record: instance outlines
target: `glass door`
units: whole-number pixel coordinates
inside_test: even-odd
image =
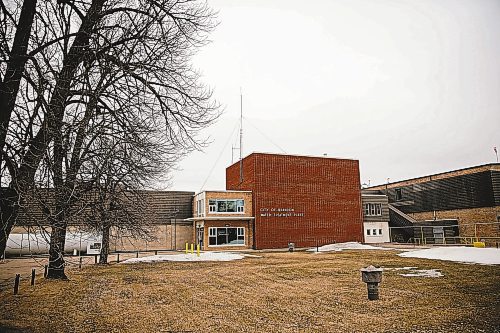
[[[201,249],[203,249],[203,241],[204,229],[202,226],[201,228],[197,228],[197,244],[199,244]]]

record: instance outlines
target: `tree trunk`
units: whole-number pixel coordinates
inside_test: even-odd
[[[19,208],[18,203],[19,197],[14,189],[10,188],[2,188],[0,191],[0,218],[2,222],[2,225],[0,229],[0,257],[3,257],[6,249],[6,246],[9,235],[14,225],[15,220],[17,217],[17,213]]]
[[[22,76],[27,58],[27,49],[35,12],[37,0],[24,0],[12,47],[7,64],[5,75],[0,82],[0,150],[3,151],[11,115],[13,111]],[[17,218],[19,196],[13,189],[3,189],[0,198],[0,256],[4,255],[8,238]],[[0,152],[0,164],[2,164],[3,154]],[[13,173],[10,177],[14,178]]]
[[[55,208],[54,216],[50,218],[51,224],[51,236],[49,254],[49,267],[48,278],[57,279],[66,279],[64,263],[64,253],[65,239],[67,224],[66,216],[68,204],[67,204],[69,192],[66,187],[63,178],[64,149],[62,146],[62,138],[61,127],[58,127],[60,135],[55,137],[54,142],[53,167],[52,165],[55,199]]]
[[[0,82],[0,151],[4,148],[7,131],[11,115],[13,111],[22,76],[27,58],[27,49],[35,12],[37,0],[24,0],[12,48],[10,53],[4,78]],[[2,156],[0,153],[0,161]]]
[[[108,219],[103,225],[102,232],[102,245],[100,255],[99,264],[106,264],[108,263],[108,259],[110,244],[110,224]]]
[[[57,216],[56,219],[57,222],[53,223],[51,233],[49,255],[49,264],[47,278],[52,279],[67,279],[65,272],[64,251],[66,232],[66,225],[65,221],[63,217]]]

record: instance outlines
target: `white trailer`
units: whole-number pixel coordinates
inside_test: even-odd
[[[49,254],[50,235],[48,233],[36,232],[31,233],[18,233],[10,234],[7,243],[5,254],[8,255]],[[77,252],[77,253],[98,254],[100,253],[102,242],[102,236],[90,233],[80,232],[68,232],[66,236],[64,252],[68,253]]]

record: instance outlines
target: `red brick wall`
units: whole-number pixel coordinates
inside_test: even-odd
[[[355,241],[363,241],[359,167],[359,161],[327,158],[254,153],[243,159],[243,182],[240,184],[240,168],[238,162],[226,169],[226,189],[231,190],[253,190],[253,210],[255,217],[255,240],[254,245],[257,249],[270,248],[285,248],[289,242],[294,242],[297,247],[308,247],[336,242]]]

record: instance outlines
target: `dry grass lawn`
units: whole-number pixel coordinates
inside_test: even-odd
[[[254,253],[263,256],[230,262],[174,262],[130,265],[116,264],[105,267],[92,266],[69,270],[70,281],[51,281],[40,279],[34,288],[25,280],[19,295],[13,296],[11,290],[0,292],[0,331],[7,332],[277,332],[500,332],[500,266],[473,265],[398,257],[395,251],[352,251],[318,254],[301,252],[289,253]],[[385,271],[380,289],[380,301],[368,301],[366,287],[361,281],[359,269],[370,264],[386,267],[416,266],[422,269],[439,269],[445,276],[437,278],[404,277],[394,270]]]

